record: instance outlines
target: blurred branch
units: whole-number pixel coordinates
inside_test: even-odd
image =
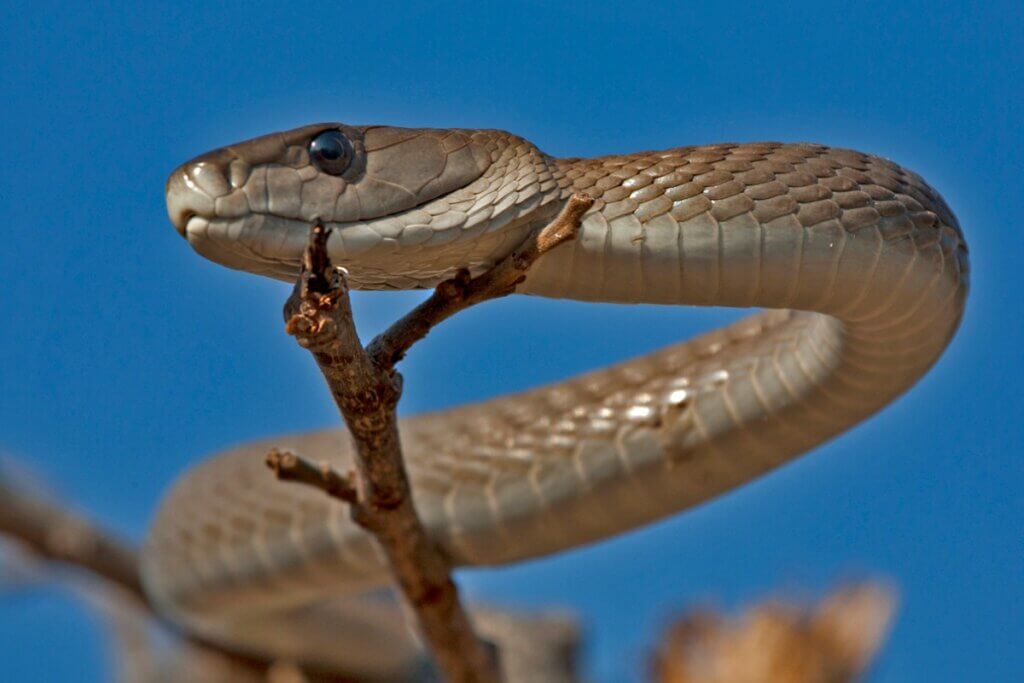
[[[63,581],[78,596],[103,613],[119,645],[118,650],[123,658],[119,666],[124,674],[134,676],[143,670],[192,672],[187,676],[160,680],[221,681],[264,680],[270,671],[280,669],[279,665],[227,650],[179,632],[165,622],[144,593],[140,577],[138,553],[134,546],[69,509],[9,480],[0,473],[0,536],[14,544],[18,552],[26,556],[19,561],[43,560],[40,566],[34,568],[37,575],[56,565],[86,571],[81,576],[65,575]],[[151,666],[156,650],[142,648],[141,643],[150,642],[149,635],[140,632],[170,626],[171,659],[164,659],[159,667]],[[199,677],[200,669],[221,672],[212,677]],[[317,680],[342,680],[329,673]],[[132,678],[149,683],[153,678]]]
[[[355,328],[344,272],[332,266],[325,247],[329,231],[319,224],[312,227],[299,279],[285,306],[286,331],[314,356],[355,444],[357,473],[338,473],[325,465],[317,466],[294,454],[270,453],[266,460],[279,479],[313,485],[349,505],[353,521],[374,536],[386,556],[396,582],[415,613],[422,633],[443,673],[452,683],[497,682],[500,678],[491,653],[476,636],[452,580],[449,560],[431,539],[416,512],[402,454],[395,410],[402,391],[401,377],[393,368],[409,348],[440,322],[474,304],[510,294],[539,256],[576,236],[582,217],[594,201],[587,195],[574,195],[552,223],[484,274],[471,278],[466,270],[438,286],[433,295],[363,349]]]
[[[57,504],[23,493],[0,477],[0,533],[15,539],[37,557],[83,568],[122,588],[143,604],[148,604],[139,577],[137,551],[128,543]]]
[[[879,584],[867,583],[839,589],[816,605],[806,608],[783,602],[772,602],[752,607],[741,617],[730,620],[710,611],[697,612],[679,619],[666,632],[652,667],[654,683],[833,683],[847,683],[857,680],[867,668],[887,635],[896,600],[893,591]]]

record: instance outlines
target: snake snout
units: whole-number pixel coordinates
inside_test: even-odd
[[[165,187],[165,195],[168,215],[172,223],[180,234],[187,238],[188,223],[193,217],[198,216],[210,219],[217,216],[216,201],[229,193],[231,189],[224,164],[212,155],[204,155],[181,165],[170,174]]]

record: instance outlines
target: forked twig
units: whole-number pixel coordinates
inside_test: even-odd
[[[451,576],[450,561],[432,539],[416,513],[401,450],[396,410],[401,393],[401,377],[393,368],[415,342],[425,337],[436,324],[473,305],[512,293],[539,257],[577,235],[582,217],[594,202],[587,195],[573,195],[553,222],[489,270],[474,278],[466,270],[438,286],[432,295],[363,348],[355,328],[344,274],[332,267],[325,248],[329,231],[321,225],[313,226],[303,260],[302,273],[285,307],[286,330],[313,354],[355,443],[357,472],[344,476],[325,465],[317,466],[295,454],[272,451],[266,459],[278,478],[313,486],[350,505],[353,520],[375,537],[388,559],[393,576],[418,617],[419,627],[444,675],[454,683],[497,683],[499,676],[495,659],[475,634]]]

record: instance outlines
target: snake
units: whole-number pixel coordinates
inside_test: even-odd
[[[294,283],[312,222],[330,228],[327,250],[355,290],[429,289],[465,270],[476,276],[494,266],[551,221],[576,192],[594,198],[575,238],[539,258],[515,293],[592,302],[755,308],[760,310],[730,325],[641,357],[540,388],[401,420],[400,433],[416,508],[431,536],[455,567],[502,565],[593,543],[695,506],[767,473],[868,418],[909,389],[941,356],[962,319],[969,283],[968,249],[958,221],[942,197],[918,175],[880,156],[816,144],[767,142],[711,144],[588,158],[554,158],[523,137],[498,130],[409,128],[322,123],[259,137],[200,155],[175,169],[165,185],[169,219],[197,253],[223,266]],[[245,444],[200,462],[174,484],[159,508],[143,545],[142,570],[146,591],[161,612],[190,631],[250,652],[339,668],[370,680],[402,680],[420,655],[417,645],[396,631],[396,613],[378,593],[390,583],[387,564],[369,536],[351,521],[345,506],[308,487],[278,483],[262,462],[270,447],[286,448],[346,471],[353,466],[353,447],[343,429],[328,429]]]

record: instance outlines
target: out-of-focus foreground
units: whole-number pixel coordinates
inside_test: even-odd
[[[678,619],[666,632],[652,667],[652,678],[658,683],[842,683],[858,680],[867,669],[886,636],[895,606],[894,593],[880,584],[864,583],[840,588],[813,606],[802,607],[793,602],[771,601],[750,608],[741,616],[731,619],[712,611],[695,611]]]
[[[118,572],[106,571],[103,559],[118,559],[120,570],[129,565],[133,551],[61,504],[40,493],[29,477],[0,477],[0,586],[5,592],[47,584],[68,588],[93,608],[110,633],[113,675],[119,683],[158,683],[187,680],[196,683],[279,683],[335,679],[308,676],[286,663],[275,664],[265,671],[255,671],[249,664],[183,640],[162,628],[131,587],[119,584]],[[671,623],[657,646],[648,677],[655,683],[845,683],[861,679],[885,640],[896,603],[892,590],[877,583],[862,583],[841,587],[814,605],[804,607],[794,601],[774,600],[750,607],[740,616],[729,617],[709,609],[690,610]],[[474,620],[481,635],[497,645],[501,652],[505,679],[510,683],[573,683],[583,679],[577,665],[581,631],[573,618],[566,614],[517,615],[501,610],[475,608]],[[421,681],[435,680],[432,673],[424,670]],[[103,549],[120,549],[116,558]]]

